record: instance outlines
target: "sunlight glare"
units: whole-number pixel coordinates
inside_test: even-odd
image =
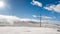
[[[0,1],[0,7],[4,7],[4,2],[2,1]]]

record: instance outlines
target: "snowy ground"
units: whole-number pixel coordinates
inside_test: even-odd
[[[37,27],[0,27],[0,34],[60,34],[60,32],[57,32],[57,29],[49,28]]]

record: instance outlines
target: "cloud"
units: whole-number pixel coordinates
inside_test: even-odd
[[[60,13],[60,4],[54,5],[54,4],[49,6],[45,6],[42,8],[53,11]],[[41,7],[42,7],[42,3],[34,0],[32,0],[31,4],[34,5]],[[60,1],[59,0],[59,2],[60,2]]]
[[[13,21],[30,21],[39,22],[40,20],[33,19],[25,18],[19,18],[15,16],[12,16],[0,15],[0,20],[2,21],[6,20],[8,22],[13,23]]]
[[[31,15],[35,18],[39,18],[42,17],[42,19],[52,19],[57,17],[53,17],[45,16],[41,16]]]
[[[52,19],[52,17],[46,16],[40,16],[43,17],[41,18]]]
[[[38,16],[35,15],[31,15],[36,18]]]
[[[19,21],[20,19],[15,16],[12,16],[0,15],[0,24],[2,22],[3,25],[4,23],[7,24],[5,23],[13,24],[14,21]]]
[[[19,20],[24,21],[31,21],[36,22],[40,22],[40,20],[32,19],[27,18],[23,18]]]
[[[32,0],[31,4],[34,5],[41,7],[42,7],[42,3],[38,2],[39,1]]]
[[[0,15],[0,25],[3,24],[8,24],[13,25],[15,23],[23,23],[21,22],[26,23],[27,22],[28,23],[32,22],[36,22],[36,23],[41,21],[39,20],[32,19],[26,18],[19,18],[15,16],[12,16]]]
[[[58,5],[52,5],[44,7],[45,9],[54,11],[60,13],[60,4],[56,4]]]
[[[25,18],[19,18],[15,16],[12,16],[0,15],[0,25],[4,25],[8,26],[9,25],[14,26],[12,25],[19,26],[40,26],[40,23],[39,25],[40,21],[40,20],[33,19]],[[60,22],[60,21],[47,20],[41,20],[42,24],[46,24],[49,23],[50,24],[59,22],[58,23]]]

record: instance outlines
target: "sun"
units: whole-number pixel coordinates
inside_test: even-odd
[[[0,7],[4,7],[4,2],[2,1],[0,1]]]

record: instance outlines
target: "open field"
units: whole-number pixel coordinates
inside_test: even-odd
[[[50,28],[38,27],[0,27],[0,34],[60,34],[60,32],[57,31],[57,29]]]

